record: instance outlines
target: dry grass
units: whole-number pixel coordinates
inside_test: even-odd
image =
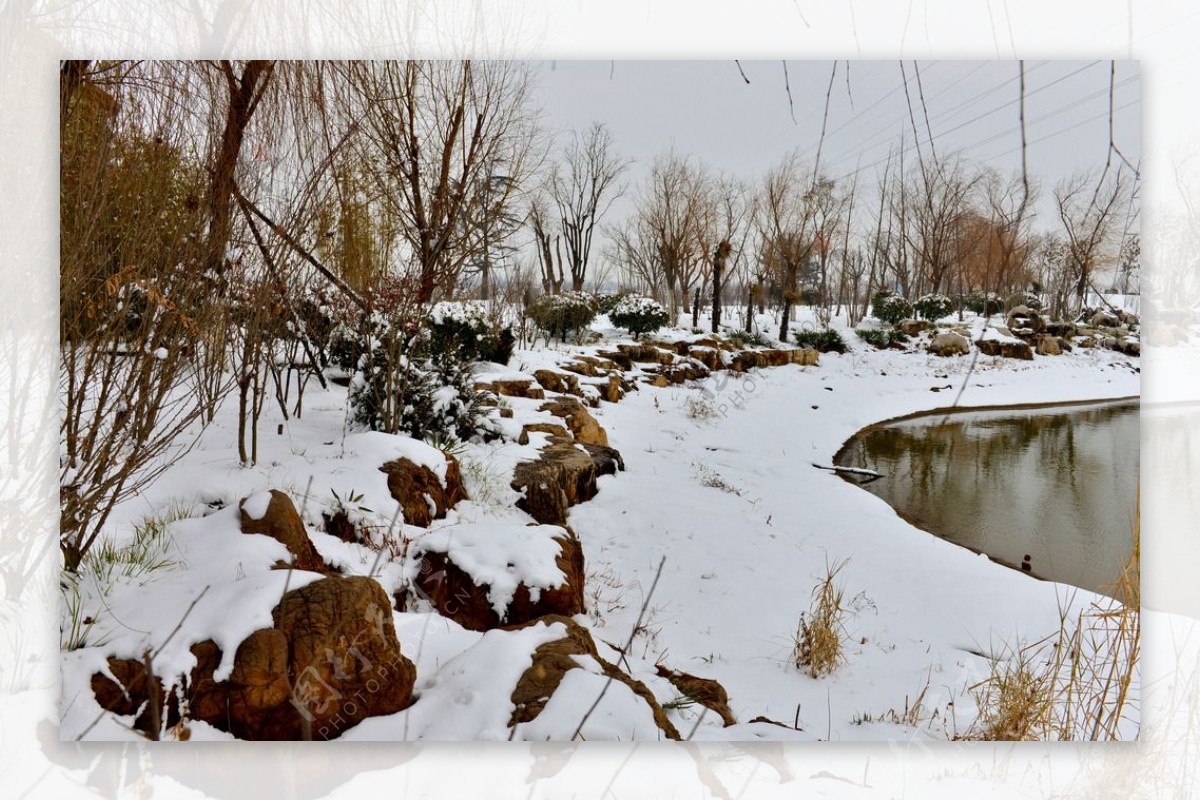
[[[1073,616],[1061,610],[1059,631],[1035,644],[1009,650],[992,661],[991,675],[971,688],[980,712],[966,738],[986,740],[1068,740],[1117,741],[1136,735],[1137,691],[1136,682],[1140,649],[1140,528],[1136,521],[1132,524],[1133,547],[1131,558],[1113,586],[1114,601],[1096,602]]]
[[[825,576],[813,589],[810,609],[802,615],[794,641],[794,661],[798,668],[807,671],[814,679],[829,674],[845,660],[843,641],[845,635],[844,620],[846,612],[843,605],[844,589],[835,581],[846,564],[844,560],[831,565],[827,563]]]

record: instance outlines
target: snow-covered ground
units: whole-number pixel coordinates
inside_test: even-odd
[[[666,703],[679,693],[653,672],[656,663],[722,682],[739,725],[728,727],[684,704],[667,712],[677,729],[700,740],[779,738],[819,740],[943,739],[965,730],[975,715],[969,687],[988,672],[987,654],[1056,632],[1064,598],[1086,605],[1089,594],[1033,579],[918,530],[900,519],[884,502],[823,469],[845,440],[867,424],[949,404],[977,406],[1077,401],[1138,395],[1138,360],[1112,351],[1085,349],[1032,361],[875,350],[847,332],[848,354],[823,354],[816,367],[785,366],[736,374],[718,372],[703,382],[637,391],[591,411],[625,460],[626,472],[600,478],[597,497],[571,509],[569,523],[583,542],[588,612],[576,619],[591,630],[602,657],[614,663],[646,607],[633,641],[629,670]],[[321,512],[352,496],[351,513],[385,530],[396,509],[379,465],[402,454],[421,461],[423,444],[385,435],[345,433],[345,389],[309,386],[302,418],[283,422],[268,404],[261,425],[259,464],[248,468],[237,464],[235,404],[228,403],[197,445],[143,494],[119,507],[108,532],[117,542],[130,540],[134,526],[173,507],[187,518],[168,527],[168,566],[144,576],[84,582],[78,597],[92,624],[85,647],[63,654],[62,738],[125,739],[138,736],[99,711],[88,682],[109,655],[135,657],[169,639],[155,666],[186,673],[189,643],[210,637],[229,647],[268,621],[287,573],[266,571],[283,549],[266,538],[239,535],[237,500],[272,487],[293,496],[319,552],[346,573],[374,574],[389,593],[404,581],[405,565],[320,533]],[[538,645],[560,633],[545,625],[514,632],[471,632],[427,610],[393,613],[403,652],[417,664],[417,700],[409,710],[365,721],[342,739],[506,739],[512,687]],[[534,435],[530,444],[468,444],[459,457],[470,499],[426,531],[404,525],[401,538],[445,537],[450,527],[526,524],[509,483],[515,464],[534,458],[544,438]],[[828,677],[815,679],[797,669],[792,654],[798,623],[827,567],[843,563],[839,576],[848,610],[846,661]],[[522,739],[567,739],[605,682],[594,666],[583,665],[538,718],[515,732]],[[590,720],[585,739],[656,737],[646,706],[613,690]],[[518,378],[591,346],[517,351],[499,378]],[[536,418],[539,401],[505,398],[518,423]],[[921,692],[923,711],[916,726],[896,721]],[[198,724],[192,737],[224,739],[226,734]],[[173,637],[171,631],[206,586],[210,587]],[[758,715],[787,724],[747,723]],[[665,338],[691,336],[685,331],[663,332]],[[661,560],[661,578],[647,599]]]

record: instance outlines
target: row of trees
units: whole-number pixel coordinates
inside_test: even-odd
[[[814,305],[823,323],[839,308],[854,322],[866,313],[870,297],[881,288],[912,297],[934,292],[963,297],[976,290],[1004,296],[1033,287],[1047,294],[1053,313],[1062,317],[1082,307],[1099,269],[1118,265],[1121,285],[1136,284],[1137,238],[1132,228],[1134,176],[1124,168],[1074,176],[1053,187],[1055,215],[1050,231],[1035,231],[1036,190],[1019,172],[1009,175],[953,157],[906,165],[902,150],[881,172],[873,198],[860,198],[857,175],[835,181],[803,163],[797,155],[787,155],[754,186],[710,173],[701,163],[672,154],[658,158],[637,195],[634,215],[613,229],[614,259],[621,265],[623,281],[684,309],[696,291],[717,302],[733,297],[762,307],[769,303],[781,311],[780,337],[786,339],[791,306],[801,302]],[[727,267],[714,280],[719,257]]]

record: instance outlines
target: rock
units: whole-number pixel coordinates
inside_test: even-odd
[[[489,383],[477,383],[474,389],[490,391],[499,396],[533,399],[541,399],[545,397],[544,390],[540,387],[534,387],[532,380],[499,380]]]
[[[181,717],[174,698],[186,698],[188,716],[246,740],[329,740],[368,717],[394,713],[408,706],[415,680],[415,667],[402,653],[394,628],[389,601],[381,586],[370,578],[330,576],[287,593],[272,613],[274,626],[252,632],[237,648],[229,679],[218,682],[213,678],[223,654],[212,639],[192,644],[191,651],[198,662],[185,681],[181,676],[161,707],[166,725],[174,725]],[[144,665],[134,660],[109,660],[109,666],[120,686],[99,672],[92,677],[92,686],[100,705],[122,716],[147,706],[134,724],[142,729],[149,719]],[[149,684],[162,700],[161,679],[154,676]]]
[[[981,339],[975,342],[981,353],[986,355],[1027,360],[1033,360],[1033,353],[1028,343],[1017,340]]]
[[[1048,334],[1044,334],[1038,337],[1036,349],[1036,354],[1044,356],[1057,356],[1063,354],[1057,337]]]
[[[765,354],[761,351],[747,350],[743,350],[735,353],[730,362],[729,369],[733,372],[742,372],[754,368],[759,368],[767,366]]]
[[[585,382],[585,385],[595,387],[601,398],[611,403],[619,402],[623,398],[626,391],[620,376],[615,374],[609,376],[604,383]]]
[[[648,363],[669,364],[676,358],[672,349],[664,350],[648,343],[639,344],[617,344],[617,350],[633,363]],[[602,353],[601,355],[608,357],[609,353]]]
[[[559,397],[541,405],[538,410],[549,413],[564,420],[576,441],[589,444],[607,446],[608,442],[607,433],[577,399],[570,397]]]
[[[293,556],[293,569],[321,572],[325,571],[326,566],[309,538],[305,527],[290,497],[279,490],[270,490],[271,497],[265,513],[261,518],[255,519],[248,514],[245,508],[246,502],[255,496],[243,499],[239,504],[241,529],[244,534],[263,534],[280,542]]]
[[[913,337],[924,331],[931,329],[934,327],[932,322],[926,320],[906,319],[897,324],[896,328],[909,337]]]
[[[389,492],[401,506],[405,523],[427,528],[433,520],[445,517],[447,511],[460,501],[467,498],[457,460],[450,453],[443,453],[446,463],[446,477],[444,485],[432,469],[403,458],[385,464],[379,469],[386,473]]]
[[[720,350],[715,347],[705,346],[693,346],[688,349],[684,355],[701,363],[710,371],[721,369],[724,365],[722,354]]]
[[[522,431],[517,440],[518,445],[526,445],[530,443],[529,433],[544,433],[554,437],[559,437],[568,439],[572,438],[567,429],[562,426],[550,423],[531,423],[523,425]]]
[[[587,355],[576,355],[573,361],[562,366],[562,370],[589,377],[605,377],[618,370],[618,366],[613,360]]]
[[[679,385],[687,381],[705,378],[709,375],[708,369],[699,361],[687,358],[670,364],[663,365],[656,369],[650,368],[654,373],[666,379],[668,384]]]
[[[791,364],[803,366],[817,366],[819,362],[819,351],[811,348],[798,348],[789,351]]]
[[[786,365],[791,363],[791,350],[786,350],[772,349],[763,352],[767,367],[777,367]]]
[[[289,671],[289,643],[285,633],[276,628],[256,630],[240,644],[235,652],[233,671],[227,681],[217,682],[213,676],[221,661],[222,652],[215,642],[207,640],[195,644],[190,648],[197,661],[187,686],[188,714],[190,718],[204,721],[241,739],[254,740],[298,740],[304,737],[303,718],[290,702]]]
[[[273,612],[274,624],[288,639],[289,673],[294,688],[287,705],[300,710],[310,719],[313,739],[328,739],[370,716],[390,714],[408,706],[416,674],[414,665],[402,654],[393,624],[391,605],[380,584],[365,576],[329,577],[287,593]]]
[[[553,392],[579,395],[578,377],[571,373],[561,373],[547,369],[539,369],[534,372],[534,376],[543,389]]]
[[[1057,337],[1067,338],[1075,336],[1077,332],[1077,327],[1073,322],[1061,321],[1052,321],[1046,322],[1044,332]]]
[[[670,386],[670,381],[668,377],[664,375],[659,374],[652,377],[647,377],[647,383],[658,388],[664,388]]]
[[[153,723],[153,713],[148,703],[149,699],[155,698],[161,716],[159,730],[163,728],[161,720],[165,719],[166,726],[173,726],[179,718],[178,707],[174,703],[174,693],[169,697],[164,693],[162,680],[157,676],[147,674],[145,663],[139,660],[109,658],[106,664],[113,678],[99,672],[92,675],[90,685],[99,706],[118,716],[137,716],[133,724],[134,728],[150,737],[158,736]]]
[[[1118,351],[1134,356],[1140,356],[1140,341],[1137,337],[1127,336],[1120,340],[1117,347]]]
[[[1119,325],[1121,321],[1118,315],[1108,310],[1099,310],[1089,320],[1090,325],[1095,328],[1110,327],[1115,327]]]
[[[1013,335],[1023,338],[1032,339],[1045,330],[1045,323],[1040,314],[1026,306],[1020,304],[1009,311],[1006,320],[1006,325]]]
[[[599,656],[595,643],[588,631],[570,618],[549,615],[539,620],[546,625],[558,623],[567,627],[563,638],[542,644],[534,652],[531,666],[524,672],[514,688],[511,697],[514,709],[508,726],[531,722],[540,714],[558,690],[566,673],[576,669],[583,669],[576,657],[591,657],[604,675],[622,684],[647,703],[656,724],[666,738],[680,741],[681,736],[651,692],[643,683],[627,675],[616,666]]]
[[[525,494],[516,504],[541,524],[565,525],[569,507],[589,500],[597,494],[596,480],[599,476],[612,474],[625,468],[620,455],[615,449],[597,445],[577,445],[564,438],[552,438],[551,443],[541,450],[538,460],[517,464],[510,487]]]
[[[610,363],[614,364],[619,369],[626,371],[632,369],[632,360],[629,354],[619,350],[617,351],[600,351],[599,356]]]
[[[581,543],[569,528],[548,525],[512,526],[507,527],[490,525],[480,538],[483,547],[476,548],[469,529],[446,530],[446,537],[420,539],[415,542],[411,554],[419,572],[414,583],[415,594],[429,601],[440,614],[471,630],[484,631],[503,626],[522,624],[550,614],[570,616],[584,612],[584,557]],[[560,575],[558,581],[532,586],[520,582],[514,589],[493,587],[481,576],[504,575],[509,571],[522,569],[512,561],[536,558],[540,544],[537,540],[547,541],[558,553],[552,558]],[[454,551],[463,552],[469,557],[463,566],[454,561]],[[505,539],[512,539],[511,548],[503,548]],[[497,591],[509,597],[496,600]],[[490,560],[499,559],[500,563],[492,564]]]
[[[928,348],[928,352],[945,357],[970,353],[970,341],[968,337],[953,331],[941,331],[934,335]]]
[[[727,691],[719,682],[668,668],[662,665],[655,665],[658,675],[668,680],[686,697],[706,707],[720,716],[725,726],[737,725],[737,721],[730,708]]]
[[[340,508],[332,514],[326,512],[322,514],[325,532],[345,542],[363,544],[363,539],[354,522],[350,518],[345,509]]]

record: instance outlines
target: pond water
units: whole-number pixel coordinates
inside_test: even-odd
[[[834,460],[838,466],[873,470],[884,475],[876,480],[860,474],[839,474],[884,499],[906,520],[929,532],[1036,576],[1108,594],[1131,554],[1133,524],[1137,515],[1140,439],[1138,400],[1126,400],[1067,406],[940,413],[901,420],[865,429],[845,444]]]

